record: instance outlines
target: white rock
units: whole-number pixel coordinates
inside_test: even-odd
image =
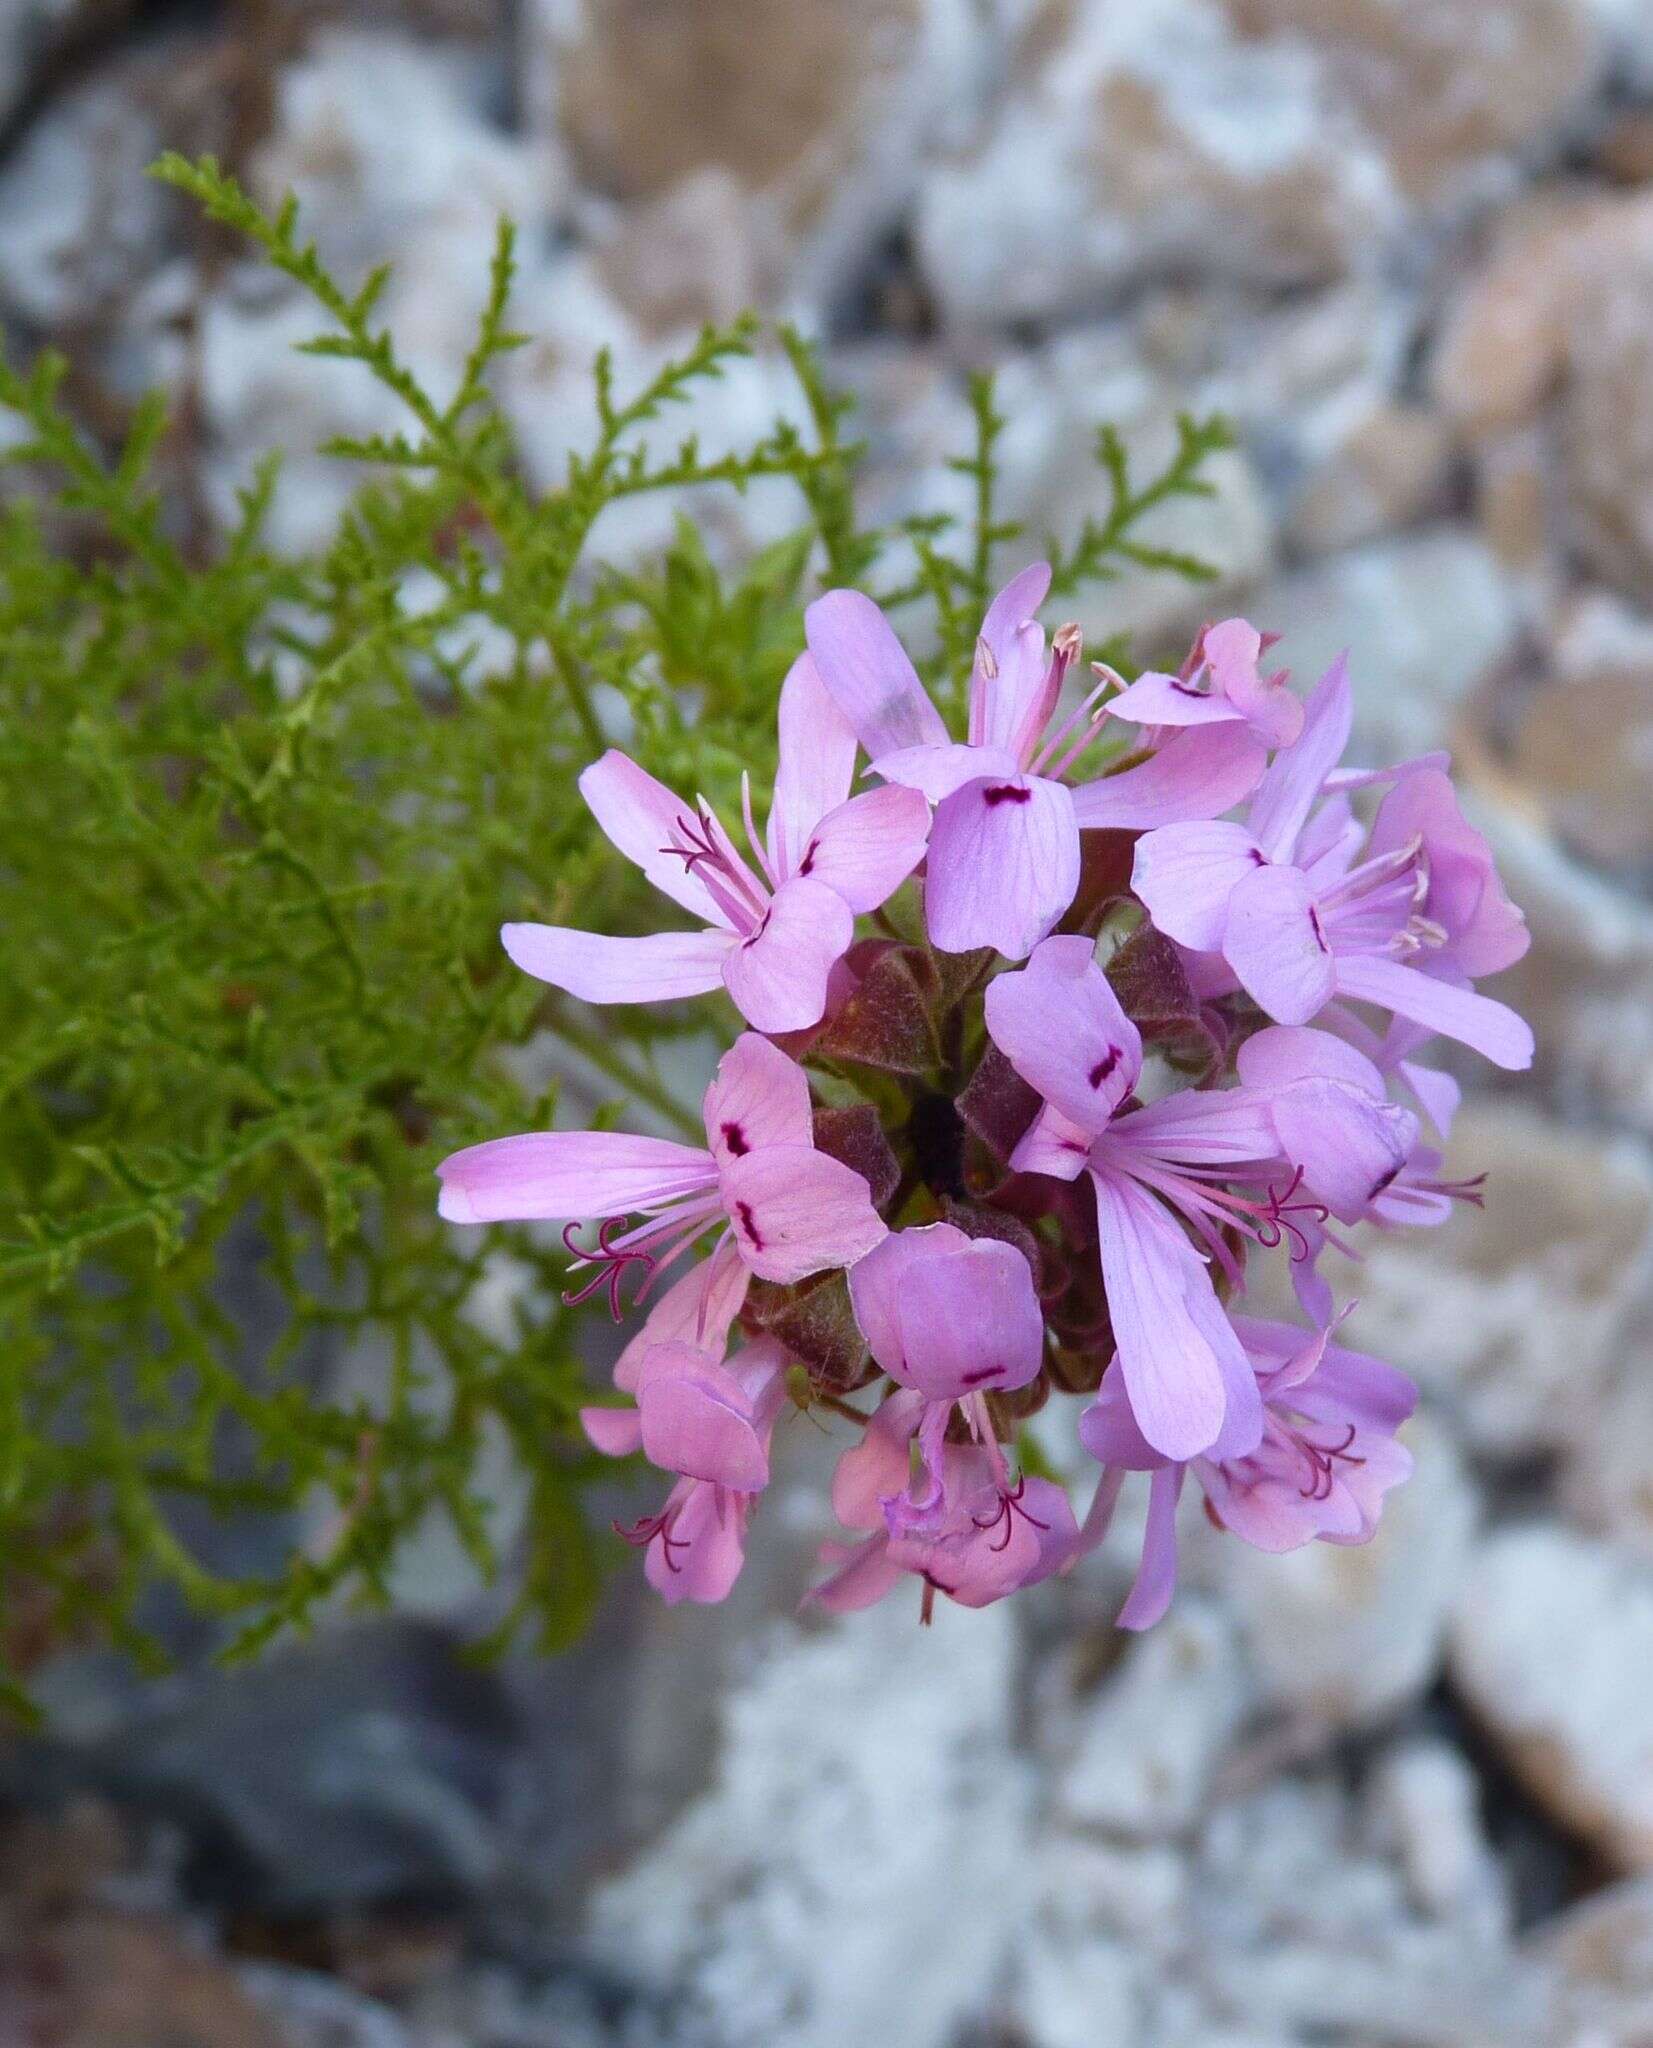
[[[1580,1832],[1623,1869],[1653,1868],[1653,1572],[1619,1550],[1547,1523],[1505,1531],[1486,1541],[1460,1586],[1451,1626],[1450,1667],[1456,1686],[1530,1791],[1563,1824]]]
[[[1338,653],[1348,650],[1355,703],[1357,757],[1381,763],[1450,743],[1459,714],[1472,693],[1513,650],[1519,623],[1513,590],[1486,543],[1464,527],[1444,525],[1337,555],[1252,594],[1248,609],[1259,624],[1283,635],[1278,655],[1304,687],[1315,681]]]
[[[1219,1547],[1213,1564],[1236,1604],[1264,1702],[1303,1721],[1341,1729],[1378,1723],[1427,1689],[1438,1669],[1444,1628],[1468,1561],[1477,1513],[1476,1494],[1450,1438],[1426,1416],[1418,1416],[1402,1434],[1417,1463],[1411,1480],[1387,1496],[1379,1529],[1369,1545],[1349,1547],[1316,1542],[1282,1556],[1264,1555],[1235,1540]]]
[[[1492,1935],[1508,1931],[1509,1907],[1501,1873],[1481,1825],[1479,1781],[1462,1753],[1443,1741],[1418,1738],[1385,1755],[1367,1791],[1374,1835],[1397,1855],[1413,1905],[1427,1917],[1484,1919]]]
[[[1068,1824],[1146,1838],[1173,1834],[1190,1826],[1204,1810],[1212,1775],[1251,1704],[1251,1688],[1234,1626],[1219,1608],[1193,1598],[1182,1598],[1160,1625],[1140,1638],[1089,1704],[1074,1734],[1074,1748],[1055,1791],[1058,1812]]]
[[[1604,1380],[1617,1363],[1625,1320],[1653,1275],[1653,1162],[1638,1141],[1577,1133],[1514,1102],[1500,1100],[1466,1106],[1447,1150],[1447,1177],[1489,1175],[1484,1209],[1460,1205],[1448,1223],[1428,1231],[1369,1233],[1363,1241],[1366,1258],[1351,1284],[1360,1301],[1349,1327],[1352,1339],[1412,1372],[1453,1407],[1472,1443],[1493,1454],[1516,1455],[1564,1447],[1589,1433]]]
[[[1265,284],[1301,284],[1340,275],[1393,216],[1393,195],[1381,159],[1327,101],[1319,61],[1305,45],[1242,41],[1209,0],[1143,0],[1135,6],[1047,9],[1030,24],[983,137],[970,153],[932,173],[918,212],[917,246],[929,285],[951,321],[973,326],[1072,313],[1157,276],[1189,273]]]
[[[1653,2037],[1653,1880],[1642,1878],[1621,1882],[1585,1900],[1535,1931],[1527,1945],[1527,1953],[1537,1964],[1555,1973],[1554,2012],[1543,2048],[1638,2048]]]
[[[589,1919],[594,1950],[626,1973],[660,1985],[731,2048],[841,2048],[852,2042],[944,2043],[959,2017],[984,2005],[1011,1932],[1027,1911],[1029,1777],[1012,1744],[1015,1623],[1007,1605],[971,1614],[941,1602],[932,1629],[916,1627],[909,1603],[893,1601],[813,1638],[784,1626],[725,1704],[718,1779],[631,1868],[595,1893]]]

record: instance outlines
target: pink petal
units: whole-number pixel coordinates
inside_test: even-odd
[[[817,824],[847,799],[852,785],[857,744],[855,734],[824,686],[811,656],[804,652],[793,664],[782,687],[778,716],[778,759],[772,803],[766,829],[767,849],[776,874],[783,878],[793,873]]]
[[[715,1604],[727,1597],[743,1567],[746,1518],[740,1499],[706,1482],[686,1480],[673,1490],[672,1500],[678,1503],[670,1528],[671,1548],[659,1536],[649,1544],[645,1559],[645,1578],[670,1606],[685,1600],[699,1604]]]
[[[938,746],[924,746],[886,755],[876,763],[877,773],[886,780],[920,792],[934,805],[971,781],[983,779],[1011,780],[1020,772],[1017,757],[1007,750],[952,742]]]
[[[1302,1169],[1306,1187],[1344,1223],[1358,1222],[1404,1166],[1417,1136],[1417,1121],[1409,1112],[1336,1081],[1306,1079],[1280,1090],[1272,1099],[1272,1115],[1282,1151],[1291,1164]]]
[[[1024,737],[1036,738],[1046,720],[1033,723],[1046,683],[1045,639],[1035,617],[1050,585],[1049,565],[1039,562],[1020,572],[996,596],[983,619],[972,677],[970,727],[973,740],[1019,752]]]
[[[641,1420],[635,1408],[586,1406],[580,1409],[579,1418],[585,1434],[595,1448],[607,1455],[617,1457],[635,1454],[642,1449],[643,1440]]]
[[[799,877],[811,877],[833,889],[856,914],[867,913],[879,908],[924,859],[930,824],[929,807],[920,791],[892,784],[858,795],[825,815],[806,844],[797,869]]]
[[[1226,821],[1180,823],[1147,832],[1135,847],[1132,884],[1158,930],[1193,951],[1210,952],[1221,949],[1231,895],[1237,885],[1265,862],[1253,836],[1243,827]]]
[[[1117,1120],[1106,1135],[1105,1146],[1135,1151],[1157,1160],[1192,1166],[1234,1166],[1274,1158],[1277,1146],[1268,1099],[1248,1089],[1199,1090],[1182,1088]]]
[[[720,1168],[755,1150],[774,1145],[805,1146],[812,1145],[812,1109],[809,1082],[801,1066],[756,1032],[742,1035],[722,1058],[702,1103],[710,1150]]]
[[[1461,1086],[1453,1076],[1404,1060],[1397,1065],[1396,1072],[1417,1101],[1435,1132],[1443,1140],[1449,1136],[1462,1096]]]
[[[929,1259],[966,1250],[972,1241],[957,1225],[939,1223],[891,1232],[850,1270],[848,1282],[856,1320],[877,1364],[892,1378],[904,1379],[906,1371],[900,1312],[901,1295],[913,1270]]]
[[[1095,1135],[1089,1129],[1076,1123],[1048,1103],[1040,1112],[1016,1146],[1010,1161],[1013,1171],[1020,1173],[1040,1174],[1063,1181],[1075,1180],[1090,1160]]]
[[[907,1574],[890,1558],[888,1536],[881,1532],[854,1546],[827,1545],[822,1548],[822,1561],[835,1563],[838,1568],[806,1596],[806,1603],[837,1613],[859,1612],[885,1598]]]
[[[743,1492],[756,1492],[768,1484],[769,1466],[765,1438],[756,1425],[752,1407],[735,1375],[702,1351],[688,1345],[660,1345],[648,1352],[638,1375],[637,1397],[643,1447],[650,1460],[660,1468]]]
[[[1080,845],[1072,798],[1064,786],[1036,777],[1020,776],[968,784],[939,805],[931,828],[926,885],[927,928],[934,946],[953,953],[991,946],[1011,961],[1025,958],[1072,904],[1080,878]]]
[[[711,1188],[716,1178],[712,1162],[705,1151],[670,1141],[615,1132],[556,1132],[527,1134],[488,1141],[451,1155],[436,1168],[442,1183],[438,1212],[449,1221],[470,1223],[536,1219],[573,1220],[622,1216]]]
[[[1198,727],[1178,733],[1138,766],[1075,788],[1075,810],[1082,829],[1148,830],[1189,820],[1215,818],[1255,790],[1266,766],[1266,750],[1242,723]]]
[[[1177,1572],[1176,1515],[1185,1469],[1178,1464],[1155,1471],[1150,1481],[1149,1503],[1141,1562],[1136,1579],[1117,1619],[1120,1627],[1136,1631],[1147,1629],[1163,1618],[1174,1592]]]
[[[1370,1058],[1331,1032],[1300,1027],[1271,1026],[1255,1033],[1243,1043],[1235,1060],[1239,1078],[1247,1087],[1268,1092],[1308,1079],[1336,1081],[1381,1100],[1386,1090],[1383,1075]]]
[[[724,1238],[709,1258],[694,1265],[659,1295],[640,1330],[625,1345],[613,1371],[615,1386],[634,1392],[643,1357],[655,1345],[681,1341],[720,1356],[726,1345],[729,1331],[744,1302],[752,1276],[729,1237]]]
[[[910,1444],[926,1404],[922,1394],[905,1389],[891,1395],[873,1414],[859,1442],[841,1456],[832,1481],[831,1498],[834,1515],[847,1528],[884,1529],[883,1501],[901,1492],[910,1477]]]
[[[1347,872],[1366,842],[1366,828],[1354,815],[1347,799],[1340,795],[1327,799],[1314,810],[1299,837],[1294,864],[1302,868],[1318,891],[1328,887]]]
[[[1025,969],[995,977],[985,993],[985,1014],[989,1035],[1023,1080],[1079,1126],[1093,1134],[1105,1128],[1118,1105],[1135,1087],[1142,1065],[1141,1035],[1127,1017],[1094,956],[1093,941],[1077,935],[1048,938],[1034,949]]]
[[[1531,1066],[1534,1052],[1533,1034],[1524,1019],[1504,1004],[1440,980],[1392,960],[1357,955],[1337,962],[1337,992],[1352,999],[1373,1003],[1467,1045],[1505,1070],[1520,1071]]]
[[[854,914],[841,896],[818,880],[798,877],[781,884],[754,934],[739,941],[724,959],[723,981],[743,1017],[760,1032],[781,1032],[803,1029],[820,1021],[824,1014],[831,970],[854,940]]]
[[[1107,700],[1108,714],[1145,727],[1184,727],[1235,722],[1240,714],[1224,696],[1202,689],[1191,689],[1176,677],[1162,672],[1146,671],[1121,692]]]
[[[981,1392],[1015,1389],[1027,1385],[1040,1371],[1043,1352],[1043,1322],[1028,1262],[1017,1248],[1000,1240],[982,1237],[957,1250],[922,1259],[907,1270],[897,1304],[904,1358],[903,1382],[921,1389],[931,1400],[954,1401]]]
[[[1297,868],[1261,867],[1237,884],[1230,898],[1223,953],[1245,989],[1265,1013],[1280,1023],[1300,1025],[1311,1021],[1332,997],[1336,980],[1333,958],[1320,930],[1311,887]]]
[[[1148,1443],[1168,1458],[1184,1461],[1213,1445],[1223,1427],[1226,1399],[1224,1374],[1215,1349],[1190,1309],[1190,1300],[1200,1289],[1215,1307],[1208,1271],[1162,1206],[1122,1175],[1093,1172],[1103,1273],[1124,1382],[1137,1423]]]
[[[1307,702],[1304,728],[1296,743],[1276,756],[1261,784],[1250,810],[1247,822],[1271,860],[1291,861],[1300,833],[1347,744],[1353,717],[1345,656],[1340,656],[1330,667]]]
[[[880,609],[861,592],[841,589],[828,592],[805,610],[806,640],[823,682],[875,765],[881,755],[912,747],[943,745],[949,740],[945,725],[925,692],[906,652]]]
[[[886,1227],[874,1210],[867,1182],[846,1165],[805,1147],[780,1146],[762,1149],[732,1162],[722,1173],[725,1202],[744,1261],[762,1278],[788,1284],[829,1268],[852,1265],[886,1237]]]
[[[1204,652],[1217,688],[1270,747],[1288,747],[1299,739],[1305,724],[1305,707],[1281,681],[1263,677],[1258,666],[1263,650],[1261,634],[1248,621],[1235,617],[1208,628],[1203,637]]]
[[[1168,1461],[1143,1436],[1132,1411],[1121,1373],[1113,1366],[1105,1373],[1095,1401],[1081,1413],[1077,1427],[1081,1442],[1089,1454],[1105,1467],[1152,1471]]]
[[[730,930],[730,919],[684,860],[668,850],[680,821],[693,822],[694,809],[623,754],[613,748],[582,772],[578,788],[609,841],[641,870],[654,887],[708,925]]]
[[[647,1002],[699,995],[721,986],[726,958],[737,940],[725,929],[619,938],[528,922],[502,926],[501,940],[512,962],[528,974],[591,1003]]]
[[[1448,931],[1453,964],[1472,979],[1501,970],[1522,958],[1531,946],[1524,915],[1505,895],[1488,842],[1464,818],[1454,786],[1443,772],[1431,769],[1408,774],[1384,797],[1373,826],[1369,850],[1375,856],[1421,838],[1427,858],[1428,889],[1420,909]]]

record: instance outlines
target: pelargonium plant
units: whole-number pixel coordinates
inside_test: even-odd
[[[582,1297],[647,1310],[614,1369],[622,1405],[589,1406],[583,1425],[599,1451],[643,1455],[672,1480],[663,1506],[627,1532],[666,1600],[720,1601],[738,1578],[778,1419],[792,1403],[830,1411],[851,1432],[831,1489],[843,1539],[826,1545],[816,1603],[855,1610],[915,1580],[926,1617],[937,1594],[977,1607],[1070,1567],[1103,1538],[1128,1475],[1147,1474],[1147,1535],[1122,1625],[1150,1626],[1174,1591],[1176,1506],[1191,1472],[1214,1525],[1266,1551],[1367,1540],[1411,1460],[1396,1439],[1417,1392],[1395,1367],[1339,1343],[1330,1266],[1357,1256],[1348,1229],[1433,1226],[1481,1188],[1441,1173],[1458,1086],[1422,1058],[1443,1037],[1511,1070],[1531,1063],[1529,1027],[1473,983],[1519,959],[1529,940],[1438,754],[1388,767],[1344,766],[1352,699],[1341,661],[1303,698],[1268,664],[1270,638],[1240,618],[1206,627],[1176,675],[1084,667],[1078,628],[1038,623],[1051,575],[1041,563],[1017,574],[989,606],[976,642],[965,737],[953,736],[882,611],[850,588],[819,597],[780,696],[778,771],[761,833],[748,781],[734,826],[611,749],[579,783],[602,832],[695,927],[633,938],[515,923],[502,936],[517,967],[589,1003],[663,1002],[725,990],[740,1025],[704,1097],[704,1146],[608,1130],[535,1132],[472,1145],[441,1164],[441,1213],[455,1223],[561,1222]],[[1055,1395],[1072,1398],[1095,1477],[1075,1499],[1023,1431]],[[1248,1285],[1267,1259],[1284,1263],[1300,1312],[1288,1323],[1245,1313]]]

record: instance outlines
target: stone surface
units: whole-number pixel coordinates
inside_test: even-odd
[[[909,1603],[893,1600],[859,1617],[854,1631],[830,1630],[807,1642],[784,1628],[725,1700],[718,1779],[631,1869],[596,1891],[589,1930],[596,1955],[669,1993],[686,2019],[706,2023],[727,2048],[785,2039],[799,2048],[839,2048],[847,2041],[886,2039],[935,2048],[987,1995],[1019,1908],[1030,1780],[1012,1745],[1015,1621],[1004,1607],[971,1613],[940,1603],[933,1628],[915,1628]],[[832,1940],[814,1940],[825,1917]]]
[[[1418,1416],[1402,1435],[1417,1463],[1411,1481],[1388,1498],[1377,1535],[1363,1547],[1315,1543],[1278,1558],[1237,1543],[1219,1544],[1211,1554],[1214,1572],[1235,1603],[1262,1700],[1310,1729],[1341,1730],[1378,1724],[1427,1690],[1439,1669],[1443,1634],[1467,1569],[1478,1511],[1477,1495],[1450,1437],[1427,1416]]]
[[[1653,1880],[1642,1878],[1621,1883],[1576,1906],[1534,1936],[1528,1947],[1531,1957],[1554,1975],[1554,2010],[1546,2040],[1557,2048],[1638,2048],[1653,2037]]]
[[[1318,58],[1299,42],[1243,42],[1209,0],[1147,0],[1133,7],[1088,7],[1055,0],[1033,13],[979,138],[928,178],[918,213],[918,246],[927,281],[949,319],[967,327],[1072,314],[1119,296],[1148,279],[1191,273],[1263,285],[1301,285],[1341,275],[1394,219],[1393,191],[1382,160],[1328,99]]]
[[[1553,653],[1549,678],[1527,698],[1515,737],[1512,768],[1538,797],[1565,843],[1601,865],[1640,870],[1653,856],[1653,810],[1646,799],[1653,772],[1653,628],[1628,610],[1599,601],[1576,606]],[[1598,743],[1603,734],[1613,735],[1612,745]]]
[[[910,200],[926,147],[938,140],[976,88],[979,50],[966,0],[853,0],[828,8],[803,0],[703,0],[693,8],[663,8],[654,0],[538,0],[527,11],[525,52],[532,98],[545,129],[565,138],[582,184],[610,200],[656,199],[713,168],[734,182],[756,238],[779,256],[774,288],[830,300],[846,287]]]
[[[1448,1176],[1489,1175],[1484,1209],[1459,1205],[1448,1223],[1427,1232],[1368,1234],[1365,1262],[1348,1284],[1360,1301],[1349,1329],[1355,1340],[1402,1365],[1450,1407],[1476,1448],[1511,1457],[1561,1448],[1589,1432],[1629,1315],[1653,1274],[1653,1168],[1643,1147],[1630,1139],[1605,1140],[1574,1132],[1515,1103],[1499,1101],[1467,1106],[1458,1121],[1447,1154]]]
[[[1055,1796],[1057,1810],[1067,1826],[1148,1839],[1185,1830],[1204,1814],[1213,1775],[1251,1704],[1250,1685],[1236,1631],[1222,1610],[1191,1596],[1178,1603],[1164,1624],[1131,1645],[1119,1667],[1076,1715],[1061,1744],[1062,1761]]]
[[[1279,657],[1307,687],[1341,651],[1348,650],[1354,691],[1356,756],[1380,763],[1453,743],[1459,721],[1474,693],[1513,651],[1519,622],[1514,592],[1488,546],[1470,530],[1455,524],[1443,524],[1336,555],[1252,593],[1248,608],[1257,621],[1282,634]]]
[[[1646,1678],[1653,1665],[1653,1572],[1613,1548],[1549,1523],[1506,1530],[1487,1539],[1464,1578],[1451,1622],[1450,1667],[1453,1682],[1527,1788],[1555,1817],[1624,1869],[1653,1869],[1653,1695]]]

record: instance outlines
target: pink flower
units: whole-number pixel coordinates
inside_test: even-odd
[[[1077,1547],[1089,1548],[1104,1536],[1126,1473],[1151,1472],[1149,1511],[1141,1567],[1118,1621],[1127,1628],[1145,1629],[1163,1616],[1176,1576],[1175,1511],[1190,1464],[1205,1493],[1208,1513],[1217,1524],[1266,1552],[1285,1552],[1315,1540],[1361,1545],[1374,1535],[1386,1491],[1408,1478],[1413,1460],[1394,1435],[1416,1406],[1416,1388],[1403,1375],[1377,1359],[1331,1344],[1328,1328],[1309,1333],[1290,1325],[1237,1318],[1234,1322],[1255,1376],[1265,1416],[1260,1440],[1246,1456],[1168,1460],[1143,1437],[1116,1373],[1106,1374],[1098,1398],[1079,1419],[1080,1440],[1105,1469]]]
[[[892,1233],[850,1271],[849,1284],[856,1320],[877,1363],[894,1382],[921,1397],[914,1421],[924,1476],[902,1492],[897,1518],[908,1532],[937,1526],[954,1512],[947,1495],[944,1438],[955,1407],[960,1407],[979,1444],[989,1447],[989,1463],[1008,1493],[1009,1482],[986,1408],[986,1393],[1018,1389],[1037,1377],[1043,1359],[1044,1325],[1027,1258],[1012,1245],[992,1238],[973,1239],[953,1225],[942,1223]]]
[[[1038,563],[1021,572],[995,598],[982,624],[972,678],[968,742],[955,745],[885,615],[868,597],[851,590],[830,591],[807,609],[805,633],[821,677],[886,783],[910,785],[936,804],[926,870],[926,916],[931,941],[944,952],[993,947],[1010,960],[1024,959],[1071,905],[1080,880],[1080,830],[1099,826],[1139,830],[1181,819],[1215,817],[1256,787],[1266,751],[1243,722],[1223,722],[1178,734],[1139,766],[1070,790],[1063,778],[1107,716],[1099,701],[1111,678],[1046,737],[1077,642],[1077,629],[1063,629],[1047,661],[1043,631],[1032,617],[1050,585],[1049,566]]]
[[[1242,722],[1269,748],[1290,747],[1301,736],[1305,708],[1286,686],[1285,670],[1263,677],[1258,663],[1275,636],[1265,636],[1243,618],[1232,618],[1204,628],[1179,675],[1146,672],[1109,702],[1109,713],[1148,727],[1174,728]]]
[[[1068,1561],[1078,1534],[1070,1502],[1059,1485],[1025,1476],[1009,1484],[996,1445],[944,1443],[939,1450],[940,1510],[916,1529],[903,1512],[909,1484],[910,1447],[926,1413],[926,1397],[916,1389],[894,1393],[871,1417],[862,1441],[841,1458],[831,1491],[834,1511],[845,1528],[872,1531],[857,1546],[824,1545],[822,1559],[838,1567],[809,1597],[812,1602],[837,1612],[855,1611],[882,1599],[909,1574],[923,1580],[927,1599],[937,1591],[965,1606],[981,1607],[1049,1575]]]
[[[1095,1194],[1102,1272],[1126,1389],[1146,1438],[1166,1456],[1237,1455],[1254,1446],[1262,1423],[1254,1376],[1218,1299],[1206,1264],[1175,1219],[1181,1216],[1223,1263],[1231,1259],[1218,1234],[1224,1224],[1277,1244],[1291,1188],[1263,1203],[1233,1195],[1219,1182],[1265,1178],[1282,1161],[1267,1102],[1248,1090],[1181,1091],[1145,1107],[1121,1110],[1142,1072],[1142,1041],[1095,961],[1089,939],[1057,936],[1042,943],[1024,970],[999,976],[986,990],[986,1019],[994,1043],[1047,1104],[1011,1158],[1015,1169],[1069,1180],[1088,1172]]]
[[[1351,704],[1342,662],[1321,680],[1298,744],[1275,760],[1251,805],[1248,825],[1192,821],[1149,831],[1137,846],[1132,884],[1159,930],[1194,952],[1219,953],[1237,981],[1268,1016],[1283,1024],[1308,1024],[1336,998],[1370,1003],[1470,1046],[1504,1068],[1531,1065],[1531,1030],[1513,1010],[1471,990],[1470,980],[1514,963],[1528,948],[1526,924],[1503,892],[1487,842],[1464,820],[1450,782],[1437,766],[1405,768],[1381,804],[1366,845],[1341,793],[1315,808],[1347,740]]]
[[[695,1310],[697,1321],[715,1296],[731,1318],[738,1310],[748,1272],[784,1284],[855,1261],[887,1236],[862,1176],[814,1148],[808,1078],[768,1040],[746,1032],[724,1057],[703,1101],[707,1149],[611,1131],[533,1133],[485,1142],[450,1156],[440,1165],[440,1214],[453,1222],[601,1219],[605,1225],[637,1213],[647,1220],[616,1238],[604,1228],[597,1249],[577,1254],[597,1271],[578,1298],[606,1283],[617,1316],[620,1280],[629,1264],[642,1265],[648,1279],[715,1228],[720,1233]],[[692,1301],[687,1291],[673,1310],[686,1316]]]
[[[501,933],[506,950],[520,969],[594,1003],[653,1001],[704,993],[723,984],[749,1024],[768,1033],[808,1028],[824,1015],[830,971],[852,943],[855,915],[879,907],[921,861],[928,831],[927,807],[915,792],[891,786],[849,797],[857,743],[805,655],[794,664],[781,694],[779,767],[764,843],[758,841],[746,791],[746,826],[755,866],[744,858],[702,798],[691,808],[625,756],[612,749],[580,776],[581,791],[603,831],[663,894],[705,922],[703,931],[621,939],[539,924],[508,924]]]
[[[636,1377],[637,1407],[631,1410],[591,1407],[581,1411],[581,1422],[595,1447],[615,1457],[643,1451],[653,1464],[680,1475],[661,1511],[620,1532],[645,1551],[645,1576],[667,1601],[717,1602],[726,1596],[743,1566],[745,1533],[755,1496],[769,1481],[769,1438],[784,1403],[787,1354],[773,1340],[760,1340],[727,1361],[689,1344],[659,1343],[648,1348]]]

